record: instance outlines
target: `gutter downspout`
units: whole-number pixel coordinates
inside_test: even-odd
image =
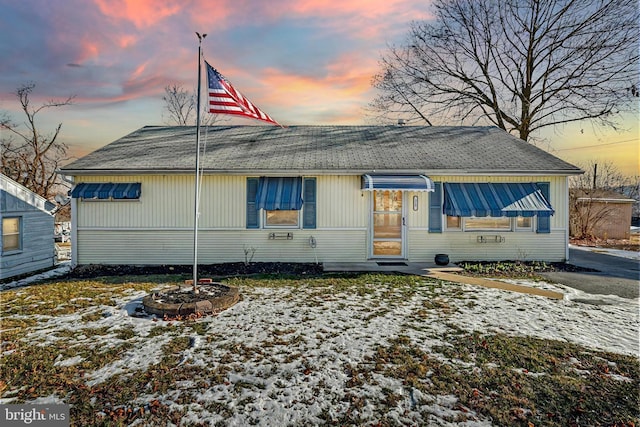
[[[78,237],[77,228],[77,217],[78,219],[77,210],[77,199],[72,197],[71,202],[71,248],[72,252],[71,261],[71,269],[76,268],[78,264],[78,242],[77,235]]]
[[[566,203],[565,222],[566,226],[565,227],[565,262],[569,262],[569,250],[570,228],[570,215],[569,210],[570,212],[569,186],[568,175],[565,178],[565,199]]]

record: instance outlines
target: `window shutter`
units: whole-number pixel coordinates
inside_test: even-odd
[[[429,204],[429,233],[442,233],[442,201],[443,197],[442,184],[441,182],[434,182],[434,191],[430,193]]]
[[[550,225],[551,217],[549,216],[544,217],[537,215],[537,233],[550,233]],[[537,185],[548,202],[550,198],[550,182],[538,182]]]
[[[308,229],[316,229],[316,178],[304,178],[303,189],[303,228]]]
[[[256,207],[256,201],[259,178],[251,177],[247,179],[247,189],[246,212],[246,228],[251,229],[255,229],[259,228],[259,211]]]

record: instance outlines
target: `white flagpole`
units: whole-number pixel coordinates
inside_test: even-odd
[[[200,163],[200,117],[201,95],[201,47],[202,41],[206,36],[206,34],[201,35],[196,32],[196,34],[199,40],[198,55],[198,77],[197,100],[196,140],[196,162],[195,169],[194,220],[193,261],[193,290],[194,294],[198,294],[198,275],[197,271],[198,265],[198,235],[199,208],[200,180],[199,175]]]

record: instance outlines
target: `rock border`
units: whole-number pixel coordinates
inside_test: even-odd
[[[228,308],[237,303],[240,299],[239,288],[226,285],[220,283],[214,282],[212,283],[207,283],[206,286],[215,286],[224,288],[222,295],[212,297],[208,297],[203,294],[201,299],[193,302],[179,303],[170,303],[161,301],[162,295],[169,292],[182,290],[184,287],[178,286],[149,294],[143,298],[142,303],[144,308],[147,313],[162,316],[182,316],[196,313],[205,314],[211,314],[219,312]]]

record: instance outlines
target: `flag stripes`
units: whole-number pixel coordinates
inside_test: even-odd
[[[214,68],[205,61],[207,67],[208,85],[209,112],[215,114],[225,114],[236,115],[264,121],[278,126],[282,126],[253,104],[237,90]]]

